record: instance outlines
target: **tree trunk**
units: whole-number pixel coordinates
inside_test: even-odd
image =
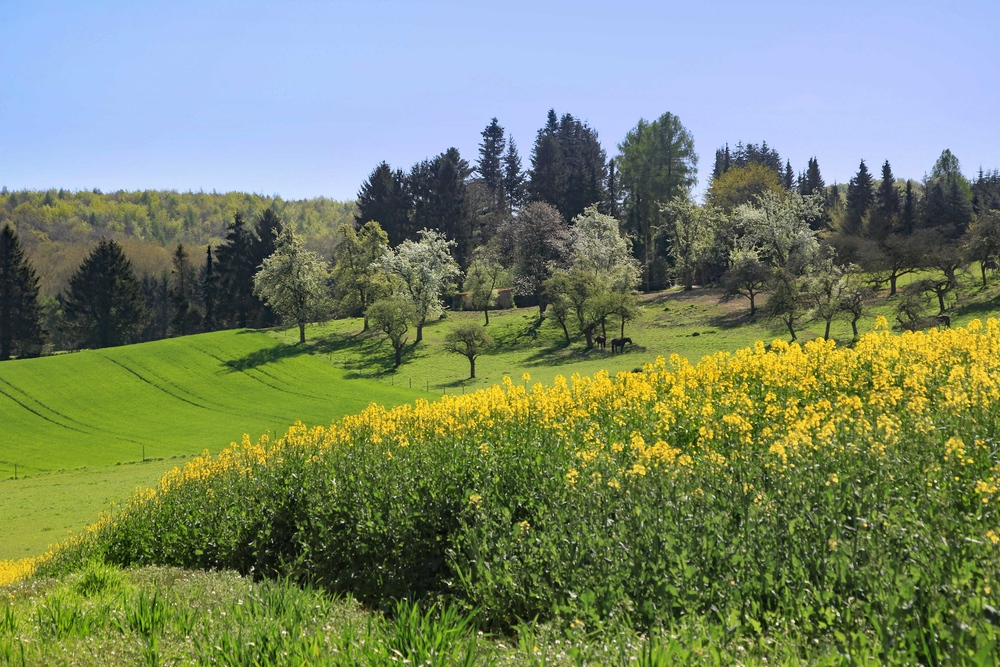
[[[489,319],[488,308],[484,308],[483,310],[485,317],[485,325],[489,326]]]
[[[756,294],[751,290],[749,297],[750,303],[750,316],[751,318],[755,316],[756,307],[755,306],[755,298]]]
[[[787,327],[790,333],[790,338],[793,343],[796,339],[796,334],[793,325],[793,320],[790,318],[786,318],[785,321]]]
[[[303,345],[306,341],[305,334],[305,323],[300,321],[299,326],[299,334],[300,332],[299,343]]]
[[[985,262],[980,262],[981,273],[982,279],[982,287],[985,289],[987,286],[986,269]]]
[[[946,309],[944,301],[945,291],[938,291],[937,294],[939,305],[940,310],[939,315],[943,315]]]
[[[830,336],[831,321],[832,320],[828,319],[826,320],[824,338],[825,340],[829,340]]]
[[[590,329],[588,329],[583,331],[586,341],[586,349],[589,350],[593,348],[593,331]]]
[[[897,279],[897,275],[894,273],[889,276],[890,284],[890,289],[889,296],[895,296],[897,291],[896,285]]]
[[[368,331],[369,329],[369,319],[367,313],[365,313],[363,317],[363,332]]]
[[[858,318],[852,318],[851,322],[853,334],[853,338],[856,340],[858,337],[858,333],[857,324]]]
[[[693,288],[693,271],[689,269],[685,273],[685,280],[684,291],[691,291]]]
[[[624,332],[625,324],[626,320],[625,317],[621,317],[620,338],[625,338]]]
[[[470,367],[470,379],[475,379],[475,357],[469,357]]]
[[[422,330],[424,325],[424,321],[420,321],[417,325],[416,330],[416,337],[414,342],[414,346],[415,345],[422,341]]]
[[[560,320],[560,324],[564,333],[565,338],[567,346],[571,344],[571,339],[565,321]]]
[[[403,347],[394,347],[394,359],[395,361],[394,368],[398,368],[401,364],[402,360],[402,355]]]

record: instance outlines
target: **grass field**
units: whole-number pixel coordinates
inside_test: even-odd
[[[122,501],[139,485],[147,485],[188,456],[210,449],[214,453],[245,434],[282,433],[296,420],[323,425],[340,416],[357,412],[373,401],[391,406],[426,394],[369,380],[347,379],[347,373],[321,357],[281,343],[264,333],[227,331],[124,347],[3,363],[0,370],[0,514],[5,520],[0,542],[0,559],[40,553],[49,543],[62,540],[69,529],[78,530],[93,521],[110,500]]]
[[[580,340],[566,347],[559,326],[548,319],[538,326],[536,308],[494,312],[488,329],[497,342],[495,350],[477,360],[477,379],[469,381],[467,359],[444,351],[444,337],[457,322],[482,319],[481,313],[452,313],[426,327],[423,344],[407,351],[402,368],[392,370],[392,350],[378,336],[362,333],[359,319],[345,319],[309,326],[307,346],[295,345],[298,331],[247,332],[226,331],[131,346],[0,364],[0,513],[6,526],[0,539],[0,559],[33,555],[93,521],[101,511],[204,448],[216,452],[243,435],[280,434],[295,420],[322,425],[374,402],[393,405],[423,396],[460,393],[500,382],[505,374],[518,382],[525,371],[536,381],[551,383],[555,376],[635,369],[646,361],[676,353],[693,361],[718,350],[733,350],[788,335],[780,324],[748,320],[746,300],[722,302],[718,290],[696,289],[690,292],[674,291],[642,297],[642,315],[627,325],[626,334],[636,342],[625,354],[611,355],[610,349],[585,351]],[[1000,311],[1000,290],[971,288],[952,297],[954,324]],[[878,313],[893,321],[894,301],[882,298],[859,324],[862,332],[870,329]],[[842,345],[851,342],[850,325],[842,319],[835,322],[832,334]],[[799,337],[806,341],[822,333],[821,323],[810,323]],[[617,323],[611,323],[608,336],[617,335]]]

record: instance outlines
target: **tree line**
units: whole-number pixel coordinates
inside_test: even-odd
[[[170,274],[122,280],[137,305],[116,310],[137,315],[129,327],[84,335],[79,300],[89,262],[127,274],[115,242],[104,238],[71,278],[66,294],[21,318],[37,322],[16,354],[30,354],[47,328],[58,347],[116,344],[231,326],[270,326],[281,320],[298,322],[303,339],[305,317],[360,315],[391,341],[398,365],[412,328],[415,343],[422,339],[423,329],[453,298],[484,313],[486,325],[499,288],[511,289],[520,305],[535,305],[559,324],[567,343],[580,335],[589,349],[612,323],[623,337],[625,323],[635,316],[635,291],[699,284],[720,284],[729,296],[747,298],[750,315],[782,320],[793,340],[804,318],[815,315],[829,324],[835,316],[848,316],[855,327],[865,302],[882,286],[895,296],[899,277],[920,271],[926,277],[910,286],[899,304],[899,324],[913,328],[927,322],[921,306],[926,296],[937,299],[941,314],[963,268],[976,262],[984,285],[1000,254],[1000,175],[996,170],[966,179],[955,156],[947,149],[921,181],[896,179],[887,160],[876,179],[863,159],[850,183],[826,185],[815,157],[799,173],[766,142],[719,147],[703,203],[693,199],[698,160],[691,135],[673,113],[638,122],[618,145],[618,153],[609,160],[594,129],[576,117],[551,110],[535,137],[528,169],[523,169],[516,145],[495,117],[483,131],[475,165],[451,148],[404,171],[380,162],[360,187],[352,224],[338,224],[320,254],[307,250],[301,234],[281,222],[275,206],[262,209],[251,226],[240,211],[232,215],[218,244],[207,246],[203,262],[194,261],[182,243],[172,252]],[[22,275],[20,293],[30,295],[38,282],[20,251],[9,253],[7,276]],[[458,351],[482,350],[488,339],[482,330],[469,331],[465,341],[448,341]],[[308,264],[309,288],[277,279]],[[11,229],[6,244],[18,245]],[[97,263],[97,250],[110,254]]]

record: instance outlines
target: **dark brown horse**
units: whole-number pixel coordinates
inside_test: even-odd
[[[624,348],[626,343],[633,344],[632,338],[624,337],[626,338],[616,338],[611,340],[612,353],[615,353],[617,351],[624,353]]]
[[[595,337],[594,340],[595,344],[602,349],[606,349],[606,343],[607,339],[605,335],[602,334]]]

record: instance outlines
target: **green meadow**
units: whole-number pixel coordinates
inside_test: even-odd
[[[718,290],[698,289],[689,292],[673,291],[643,296],[641,316],[625,326],[634,343],[622,355],[599,349],[587,351],[578,339],[567,347],[560,327],[548,317],[539,325],[536,308],[491,312],[489,329],[496,347],[477,361],[477,379],[469,380],[467,359],[444,351],[445,336],[457,322],[483,319],[482,313],[453,312],[426,327],[422,344],[408,349],[400,369],[392,369],[392,350],[377,334],[363,333],[360,319],[342,319],[309,326],[306,346],[296,345],[297,331],[223,331],[124,347],[8,362],[0,365],[0,510],[5,524],[0,540],[0,560],[41,554],[46,547],[85,527],[114,502],[123,502],[137,487],[151,485],[162,473],[207,449],[214,453],[246,434],[280,436],[293,421],[323,425],[375,402],[389,406],[446,393],[459,393],[500,382],[506,374],[518,383],[526,371],[534,382],[550,383],[555,376],[631,370],[661,355],[678,354],[694,361],[707,354],[789,336],[780,323],[749,319],[746,299],[722,301]],[[1000,310],[1000,289],[971,287],[952,296],[953,324],[960,325],[975,317],[987,317]],[[895,299],[881,298],[858,325],[862,333],[872,328],[877,314],[894,320]],[[838,318],[831,332],[840,344],[851,344],[850,323]],[[810,322],[798,337],[806,341],[822,333],[822,323]],[[608,338],[619,334],[618,322],[608,322]]]

